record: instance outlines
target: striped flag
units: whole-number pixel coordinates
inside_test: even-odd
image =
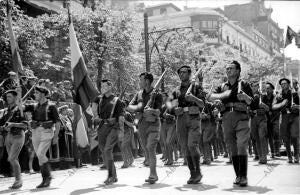
[[[69,34],[70,38],[71,58],[71,62],[72,76],[75,93],[74,102],[80,105],[75,106],[74,113],[76,117],[74,122],[76,126],[76,139],[77,145],[84,148],[89,144],[87,133],[88,126],[85,115],[84,115],[82,110],[89,112],[89,105],[95,98],[99,94],[88,74],[86,66],[77,40],[76,35],[71,17],[69,8],[68,7],[69,21]]]
[[[9,33],[10,42],[12,55],[13,66],[12,68],[14,72],[23,74],[24,72],[22,63],[18,50],[18,45],[16,41],[14,33],[12,27],[12,20],[11,15],[10,8],[8,0],[7,1],[7,22]]]
[[[88,109],[90,102],[92,102],[98,94],[98,92],[89,76],[87,70],[82,54],[80,50],[73,24],[69,15],[70,20],[69,29],[70,42],[71,52],[71,65],[73,81],[74,85],[75,95],[74,101],[82,106],[83,111],[84,110]]]

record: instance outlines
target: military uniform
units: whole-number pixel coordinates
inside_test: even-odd
[[[12,187],[13,188],[19,188],[22,186],[21,177],[21,169],[20,165],[18,161],[18,157],[24,144],[25,140],[25,131],[24,133],[25,128],[11,127],[5,138],[5,144],[8,155],[8,160],[10,163],[14,172],[15,182]],[[4,110],[4,114],[2,118],[0,120],[0,126],[5,126],[6,121],[7,122],[18,123],[23,123],[27,124],[25,120],[25,117],[21,115],[21,113],[17,105],[12,105],[14,106],[10,106]]]
[[[133,124],[134,120],[133,116],[129,112],[125,111],[124,116],[125,120],[124,129],[124,137],[121,144],[121,150],[124,163],[122,167],[122,168],[126,168],[129,166],[131,166],[134,160],[132,152],[131,145],[133,137],[134,130],[132,126],[128,125],[127,122]]]
[[[113,159],[113,147],[117,144],[118,140],[118,136],[120,128],[119,123],[119,117],[124,116],[124,108],[123,104],[116,96],[112,95],[108,97],[104,95],[105,96],[100,96],[96,98],[94,102],[98,105],[98,116],[100,120],[97,128],[98,136],[98,142],[100,150],[102,153],[108,169],[108,179],[103,183],[109,184],[117,181],[117,177],[115,165]]]
[[[268,145],[267,142],[267,114],[266,114],[268,110],[265,109],[260,107],[260,95],[258,92],[254,94],[253,105],[254,110],[252,110],[253,116],[251,120],[251,133],[253,133],[256,145],[257,152],[259,157],[259,163],[262,164],[266,164],[267,162]],[[261,97],[262,101],[262,103],[266,103],[263,100],[266,98]]]
[[[172,165],[174,160],[173,159],[173,152],[175,151],[176,133],[176,126],[175,115],[174,110],[168,110],[165,104],[162,109],[162,119],[161,117],[162,124],[161,131],[165,134],[163,134],[165,142],[165,146],[166,150],[165,155],[166,162],[165,165]]]
[[[273,107],[281,103],[285,100],[287,100],[287,104],[284,105],[277,109],[276,111],[281,113],[280,133],[280,137],[283,141],[285,145],[288,158],[290,163],[292,162],[291,145],[291,139],[290,141],[291,132],[289,127],[290,121],[290,116],[291,116],[290,112],[292,96],[292,93],[290,89],[289,89],[285,91],[281,90],[283,91],[275,97],[277,98],[275,98],[272,105]]]
[[[172,94],[174,100],[178,100],[178,107],[175,108],[175,115],[177,116],[176,125],[176,131],[178,138],[179,143],[184,156],[187,160],[187,164],[189,168],[191,176],[187,183],[191,184],[200,182],[202,176],[200,168],[200,156],[199,143],[201,134],[200,133],[200,109],[203,109],[198,107],[196,103],[187,100],[185,96],[187,91],[189,87],[192,83],[185,86],[183,85],[179,86]],[[202,94],[202,90],[201,86],[197,85],[193,85],[191,90],[191,94],[200,99],[204,99],[204,94]],[[185,68],[187,66],[183,66],[178,70],[178,74],[181,68]]]
[[[149,161],[150,169],[150,173],[156,173],[156,148],[160,138],[160,131],[161,125],[159,115],[152,115],[152,117],[147,114],[145,107],[148,103],[151,97],[153,89],[147,92],[146,90],[140,90],[134,97],[128,105],[138,105],[140,102],[143,105],[141,109],[137,111],[136,117],[140,119],[137,126],[141,140],[141,144],[145,152],[145,159]],[[162,106],[162,95],[156,92],[157,94],[154,99],[152,103],[153,104],[152,109],[160,110]],[[154,183],[159,179],[150,177],[145,181],[150,183]]]
[[[202,149],[203,147],[203,153],[204,157],[203,164],[207,164],[208,166],[211,162],[212,156],[212,149],[211,145],[214,137],[216,135],[217,125],[215,119],[215,118],[212,113],[214,108],[213,104],[209,103],[206,103],[205,108],[203,111],[204,112],[200,114],[201,122],[201,143],[203,144]]]
[[[272,104],[274,100],[275,97],[274,94],[267,94],[262,97],[262,101],[269,107],[269,112],[267,112],[267,120],[268,136],[271,153],[272,157],[276,156],[280,156],[279,150],[280,146],[279,131],[279,121],[280,113],[272,110]]]
[[[230,149],[232,156],[232,160],[234,168],[236,175],[236,180],[233,184],[239,184],[242,186],[247,186],[247,170],[248,162],[247,153],[247,149],[250,137],[249,117],[248,112],[249,106],[245,101],[241,101],[237,98],[239,85],[240,85],[242,91],[250,97],[252,98],[253,96],[252,90],[248,82],[246,82],[239,79],[233,84],[230,84],[228,80],[216,89],[215,93],[221,93],[227,90],[231,90],[230,95],[221,100],[222,102],[220,109],[223,116],[223,125],[225,141],[228,145]]]
[[[52,138],[54,137],[54,130],[55,132],[54,123],[60,122],[59,115],[57,109],[54,104],[50,103],[48,100],[43,103],[31,104],[25,106],[25,112],[32,112],[32,120],[30,124],[32,128],[32,143],[40,165],[42,177],[43,177],[43,182],[37,188],[50,186],[49,185],[52,178],[50,173],[51,169],[46,154],[49,149],[51,145]],[[43,87],[36,87],[36,90],[47,95],[48,93],[47,89]]]

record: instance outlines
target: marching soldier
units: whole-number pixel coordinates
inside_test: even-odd
[[[20,163],[19,165],[18,157],[23,146],[25,141],[25,133],[24,131],[27,125],[25,121],[25,117],[20,110],[17,104],[18,95],[17,91],[13,90],[9,90],[5,92],[6,103],[7,102],[9,107],[5,109],[4,115],[0,120],[1,131],[4,130],[8,131],[7,135],[5,139],[5,144],[8,154],[8,160],[10,163],[14,173],[15,181],[10,188],[17,189],[22,187],[21,170]]]
[[[204,154],[203,164],[210,165],[212,160],[212,151],[211,144],[214,136],[216,132],[216,124],[215,117],[213,113],[214,107],[211,103],[206,103],[204,108],[202,112],[200,113],[201,125],[201,136],[203,147],[203,156]]]
[[[36,187],[39,188],[47,187],[50,185],[52,178],[50,165],[46,156],[46,152],[47,152],[51,144],[53,138],[53,144],[58,144],[58,136],[60,128],[60,122],[59,115],[57,109],[54,104],[51,104],[47,98],[49,94],[49,90],[47,88],[40,86],[36,86],[34,95],[35,99],[38,103],[36,104],[30,104],[25,106],[25,112],[32,112],[32,120],[30,124],[32,128],[32,143],[39,162],[40,167],[43,180],[42,180],[41,184]]]
[[[137,112],[137,116],[139,119],[138,128],[140,135],[142,147],[144,148],[145,152],[145,159],[149,161],[150,171],[149,178],[144,181],[153,185],[158,179],[156,168],[156,148],[159,140],[160,134],[160,130],[161,126],[159,118],[160,114],[160,110],[162,106],[162,95],[156,91],[158,90],[152,87],[151,85],[153,81],[153,74],[145,72],[140,74],[140,87],[142,88],[134,97],[127,108],[128,111],[133,112]]]
[[[247,151],[247,147],[249,142],[250,134],[248,108],[252,101],[253,94],[250,85],[246,82],[240,79],[241,66],[238,62],[234,60],[226,65],[226,70],[228,81],[224,84],[217,88],[215,93],[209,93],[207,98],[212,101],[217,100],[221,100],[219,103],[219,108],[223,115],[223,124],[225,140],[229,145],[231,149],[233,166],[236,174],[236,179],[233,183],[242,186],[247,186],[247,168],[248,164]]]
[[[272,83],[268,82],[266,84],[266,95],[262,97],[262,101],[269,107],[269,112],[267,113],[268,121],[267,128],[268,126],[268,135],[269,143],[271,151],[271,157],[273,158],[276,156],[280,156],[279,149],[280,145],[279,134],[279,118],[280,112],[279,114],[273,111],[272,108],[272,101],[273,103],[275,97],[274,92],[275,87],[274,86]]]
[[[292,143],[294,150],[294,163],[299,163],[299,133],[300,129],[299,122],[299,112],[300,112],[298,88],[294,87],[295,91],[294,90],[292,94],[293,99],[291,107],[290,120],[289,127],[291,143]]]
[[[94,123],[99,126],[97,127],[98,135],[98,142],[101,153],[102,152],[104,159],[103,159],[106,163],[108,171],[108,178],[103,182],[107,185],[110,185],[118,181],[116,172],[116,168],[113,159],[113,150],[114,146],[118,143],[118,140],[123,140],[124,134],[124,107],[122,102],[117,97],[113,95],[112,90],[112,85],[111,80],[105,79],[101,81],[101,89],[102,95],[97,97],[93,103]]]
[[[290,119],[289,108],[291,108],[292,93],[290,87],[290,80],[286,78],[283,78],[279,80],[279,83],[282,89],[281,91],[282,92],[277,95],[272,104],[272,109],[281,113],[280,133],[281,138],[283,141],[285,145],[289,163],[292,163],[292,158],[290,145],[291,145],[290,141],[289,122]]]
[[[173,152],[175,152],[176,132],[176,127],[174,110],[169,108],[172,107],[167,105],[170,104],[171,104],[170,99],[166,93],[166,98],[165,103],[162,108],[162,127],[161,131],[165,132],[164,133],[165,141],[165,149],[166,149],[165,153],[165,157],[166,161],[164,165],[172,165],[174,161],[173,156]]]
[[[200,132],[200,118],[199,114],[200,112],[199,108],[203,109],[204,105],[203,101],[204,97],[201,93],[202,88],[198,85],[194,85],[191,81],[191,68],[188,66],[181,66],[177,71],[178,74],[181,81],[181,85],[172,93],[173,104],[175,107],[175,114],[177,117],[176,124],[178,140],[182,149],[184,157],[186,158],[188,167],[190,171],[190,179],[186,182],[189,184],[196,184],[200,182],[202,178],[200,167],[200,152],[199,148]],[[191,87],[190,92],[187,90]]]
[[[265,101],[265,95],[261,94],[261,90],[260,92],[259,87],[261,88],[257,82],[253,87],[254,98],[253,99],[253,108],[256,110],[252,110],[254,116],[252,117],[251,122],[251,133],[253,133],[256,145],[257,151],[259,158],[259,164],[266,164],[267,162],[268,145],[267,142],[267,117],[266,113],[269,111],[269,107],[265,104],[264,99]]]

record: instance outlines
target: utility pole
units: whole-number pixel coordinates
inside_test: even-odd
[[[145,38],[144,36],[145,42],[145,51],[146,67],[146,71],[149,72],[150,72],[150,68],[151,64],[150,65],[149,50],[149,43],[148,28],[148,14],[146,13],[144,13],[144,34]]]

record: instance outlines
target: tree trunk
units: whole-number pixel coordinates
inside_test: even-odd
[[[97,84],[98,89],[101,93],[101,82],[103,75],[103,66],[105,65],[105,61],[102,59],[98,59],[97,64],[97,73],[98,71]]]

